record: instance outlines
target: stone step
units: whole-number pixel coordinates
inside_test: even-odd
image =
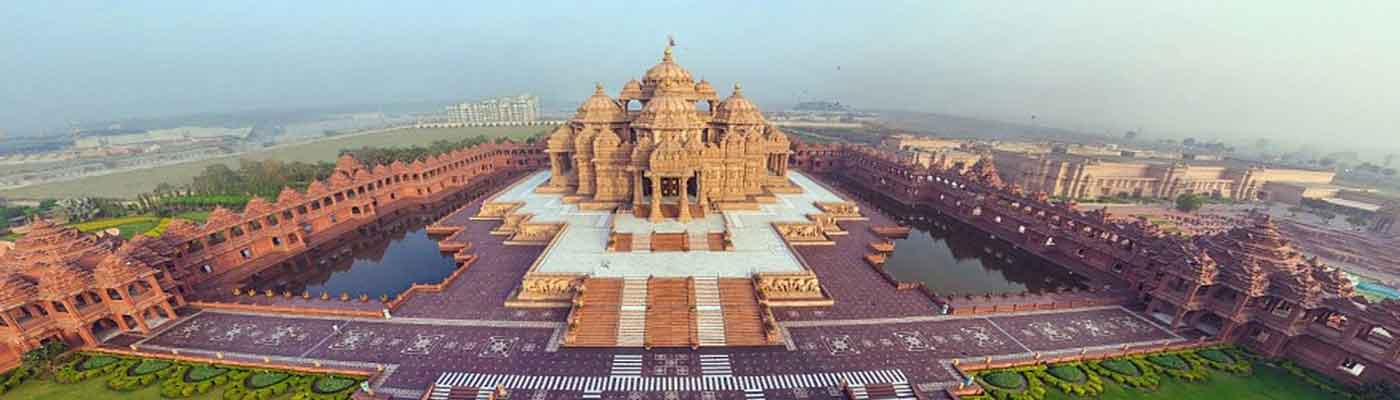
[[[651,252],[651,232],[638,232],[632,234],[632,252]]]
[[[688,232],[688,247],[689,251],[709,251],[708,234],[704,232]]]
[[[634,347],[643,345],[645,339],[648,286],[648,278],[633,277],[624,279],[623,283],[616,343],[620,346]]]
[[[724,346],[726,342],[725,323],[718,282],[715,277],[696,277],[691,280],[695,299],[697,338],[701,346]]]

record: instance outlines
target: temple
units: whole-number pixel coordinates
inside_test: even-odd
[[[276,199],[252,198],[242,210],[215,208],[204,223],[175,219],[159,237],[123,238],[85,234],[43,219],[32,220],[12,249],[0,248],[0,366],[16,364],[23,353],[49,341],[132,354],[190,357],[206,362],[364,369],[382,396],[425,399],[525,397],[534,398],[629,398],[664,392],[666,397],[771,399],[958,398],[975,385],[969,371],[1234,344],[1271,358],[1282,356],[1343,383],[1400,382],[1400,301],[1361,298],[1344,272],[1304,255],[1267,216],[1192,237],[1167,233],[1145,220],[1122,221],[1051,198],[1056,188],[1024,181],[1025,166],[1001,157],[970,157],[958,162],[920,162],[864,145],[791,143],[736,89],[722,102],[706,80],[696,82],[667,49],[661,62],[612,98],[599,87],[572,119],[535,144],[491,143],[406,162],[372,165],[341,156],[328,179],[281,191]],[[308,292],[241,291],[237,285],[263,270],[318,256],[391,216],[422,218],[428,209],[434,222],[425,229],[457,267],[439,282],[416,282],[392,298],[315,298]],[[921,282],[900,281],[883,266],[912,228],[900,223],[933,215],[975,229],[984,253],[1032,257],[1090,279],[1086,286],[1033,293],[938,293]],[[1209,177],[1218,186],[1143,186],[1145,193],[1219,190],[1241,198],[1259,197],[1248,181],[1231,185]],[[1400,208],[1390,204],[1375,231],[1394,235]]]
[[[737,83],[731,96],[721,101],[708,81],[695,82],[690,73],[674,61],[672,50],[667,47],[661,62],[648,70],[640,82],[633,80],[627,82],[616,100],[608,96],[601,85],[578,109],[578,116],[549,135],[547,150],[552,178],[542,191],[568,194],[568,199],[604,207],[627,202],[659,222],[663,217],[663,202],[675,201],[676,217],[685,222],[692,218],[691,195],[701,208],[713,203],[744,203],[766,193],[768,187],[787,187],[786,171],[789,142],[785,135],[766,122],[756,106],[744,97]],[[633,101],[639,104],[640,110],[632,111]]]

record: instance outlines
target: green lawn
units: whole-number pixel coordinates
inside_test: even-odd
[[[89,233],[96,232],[112,228],[118,229],[122,238],[129,239],[135,235],[147,232],[159,225],[160,218],[152,216],[131,216],[127,217],[100,219],[73,225],[73,227],[84,233]]]
[[[397,147],[427,145],[438,140],[457,140],[484,135],[491,138],[505,137],[520,141],[550,129],[543,126],[528,127],[478,127],[423,129],[407,129],[388,133],[372,134],[325,140],[248,153],[237,156],[211,159],[74,180],[0,191],[0,197],[37,199],[42,198],[91,197],[133,198],[139,194],[149,192],[162,182],[178,185],[186,184],[210,165],[222,163],[236,169],[240,158],[260,160],[302,161],[306,162],[333,161],[341,150],[365,147]]]
[[[1204,383],[1190,383],[1167,377],[1163,377],[1161,386],[1155,392],[1147,392],[1123,387],[1105,378],[1105,392],[1100,398],[1106,400],[1166,400],[1189,399],[1264,400],[1341,400],[1345,398],[1322,391],[1283,370],[1267,364],[1255,363],[1253,376],[1244,377],[1213,371],[1210,380]],[[1052,388],[1048,388],[1047,400],[1079,400]]]
[[[160,385],[156,384],[131,392],[117,392],[109,389],[105,386],[107,378],[94,378],[72,384],[58,384],[48,380],[31,379],[18,387],[0,396],[6,400],[64,400],[79,399],[86,400],[109,399],[136,400],[166,400],[160,394]],[[212,390],[205,394],[187,398],[193,400],[221,400],[221,390]],[[290,397],[285,395],[279,398]]]
[[[175,215],[174,214],[174,218],[184,219],[196,222],[202,223],[206,221],[209,215],[210,211],[188,211],[186,212],[182,212]]]

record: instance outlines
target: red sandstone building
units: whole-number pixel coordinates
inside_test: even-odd
[[[327,182],[315,181],[302,191],[285,188],[274,201],[254,197],[240,213],[218,207],[202,225],[176,219],[159,239],[141,236],[127,242],[113,237],[98,238],[39,219],[31,224],[28,234],[16,242],[14,248],[0,256],[0,364],[4,364],[48,340],[93,346],[109,335],[125,331],[148,333],[160,323],[176,317],[175,309],[185,304],[183,294],[206,282],[235,279],[285,261],[308,248],[321,244],[376,218],[379,214],[438,201],[469,187],[498,185],[504,173],[543,167],[548,159],[541,149],[533,146],[507,143],[482,145],[408,163],[366,166],[349,157],[341,157]]]
[[[1103,212],[1082,212],[1070,204],[1051,202],[1045,193],[1027,193],[1019,187],[1002,183],[992,162],[980,162],[964,174],[922,167],[901,161],[893,154],[859,146],[798,144],[792,156],[793,166],[815,172],[825,172],[909,206],[928,207],[976,226],[999,239],[1082,273],[1109,276],[1120,284],[1109,290],[1129,290],[1151,316],[1177,330],[1198,332],[1223,341],[1241,344],[1267,356],[1284,356],[1346,382],[1400,381],[1400,310],[1400,301],[1389,300],[1373,303],[1355,295],[1351,282],[1338,270],[1305,258],[1281,235],[1271,220],[1261,217],[1251,224],[1217,235],[1188,239],[1160,232],[1147,222],[1117,223],[1108,220]]]
[[[1131,292],[1147,313],[1173,328],[1240,344],[1268,356],[1285,356],[1348,383],[1400,380],[1400,301],[1369,302],[1354,295],[1350,283],[1336,270],[1302,257],[1266,218],[1219,235],[1187,239],[1158,232],[1150,224],[1110,222],[1103,213],[1085,213],[1070,204],[1050,202],[1045,193],[1028,193],[1016,186],[1002,183],[991,161],[980,162],[964,173],[925,168],[902,162],[894,155],[859,146],[797,144],[790,158],[791,166],[836,176],[910,206],[928,207],[981,228],[994,237],[1077,271],[1114,277],[1115,290]],[[500,173],[545,167],[548,157],[540,148],[510,144],[481,146],[415,162],[367,167],[349,158],[341,158],[330,181],[313,183],[304,191],[284,190],[275,201],[253,199],[241,213],[217,209],[202,226],[184,222],[173,224],[160,239],[144,238],[123,243],[113,238],[95,238],[42,221],[36,221],[29,234],[0,260],[0,340],[6,345],[0,356],[14,357],[48,339],[93,344],[106,334],[122,330],[150,331],[184,302],[181,294],[200,284],[272,266],[389,211],[431,202],[473,186],[499,184]]]

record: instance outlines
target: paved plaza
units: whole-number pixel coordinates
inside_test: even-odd
[[[988,357],[1008,357],[1185,340],[1135,313],[1118,306],[966,317],[940,315],[935,304],[916,291],[899,291],[860,259],[865,245],[876,238],[867,231],[868,224],[889,224],[888,218],[868,210],[869,221],[842,221],[850,235],[835,237],[836,246],[801,246],[796,254],[816,272],[835,302],[835,306],[774,310],[785,338],[782,346],[680,349],[561,348],[568,309],[507,309],[502,304],[542,249],[538,246],[505,246],[502,238],[488,233],[498,222],[474,221],[456,235],[473,243],[477,260],[443,292],[417,295],[393,313],[391,318],[334,318],[204,310],[164,326],[151,337],[110,343],[133,344],[142,350],[280,362],[309,363],[358,368],[386,368],[378,389],[399,398],[417,398],[441,383],[440,391],[453,386],[506,386],[516,396],[532,399],[625,398],[734,399],[816,399],[840,397],[839,384],[896,383],[904,387],[938,388],[957,384],[951,361],[977,362]],[[792,175],[810,193],[837,198],[829,189],[805,176]],[[766,226],[743,215],[742,223]],[[480,208],[480,199],[467,208]]]
[[[838,202],[844,200],[800,173],[790,172],[789,179],[803,190],[797,194],[777,194],[775,203],[760,205],[758,210],[712,212],[685,224],[672,220],[660,223],[653,223],[626,213],[580,210],[577,205],[565,203],[561,194],[538,193],[534,190],[549,180],[549,172],[543,171],[529,176],[488,201],[502,203],[524,203],[517,213],[530,214],[532,223],[565,222],[568,227],[540,259],[537,271],[542,273],[565,272],[585,273],[597,277],[655,276],[660,277],[707,276],[726,277],[748,277],[760,272],[797,272],[803,269],[802,264],[770,225],[775,222],[808,222],[806,215],[820,212],[813,204],[817,202]],[[624,233],[649,234],[653,232],[730,232],[734,248],[730,251],[691,251],[684,255],[685,263],[676,263],[676,254],[641,252],[609,252],[605,249],[611,231]]]

